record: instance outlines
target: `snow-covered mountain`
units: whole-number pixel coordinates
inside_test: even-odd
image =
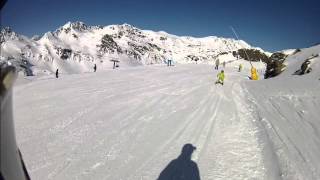
[[[162,31],[158,32],[147,30],[142,30],[127,24],[120,25],[100,26],[89,26],[81,22],[69,22],[54,31],[45,33],[42,37],[36,36],[29,38],[14,32],[9,28],[2,29],[1,36],[2,60],[8,60],[31,71],[35,74],[45,71],[49,73],[58,68],[61,72],[68,73],[86,72],[92,70],[93,64],[97,64],[99,69],[109,68],[112,64],[109,60],[114,59],[120,60],[120,66],[127,66],[155,64],[162,63],[167,59],[172,59],[178,63],[190,63],[196,59],[203,63],[213,63],[216,57],[222,53],[229,52],[243,48],[253,48],[247,43],[241,40],[237,40],[212,36],[201,38],[175,36]]]

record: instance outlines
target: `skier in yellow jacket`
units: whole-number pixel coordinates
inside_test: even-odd
[[[259,78],[259,76],[256,68],[252,67],[251,70],[251,80],[258,80]]]
[[[225,74],[224,76],[224,70],[221,70],[221,72],[217,74],[217,78],[218,78],[215,84],[221,83],[219,84],[223,85],[224,83]]]
[[[242,64],[239,64],[238,72],[242,72],[241,71],[243,67]]]

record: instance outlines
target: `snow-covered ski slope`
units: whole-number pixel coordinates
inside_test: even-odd
[[[320,126],[319,120],[320,110],[319,75],[319,58],[314,63],[315,70],[310,74],[297,77],[288,73],[273,79],[258,81],[249,81],[247,77],[249,70],[245,68],[240,74],[235,64],[227,64],[225,86],[214,85],[217,73],[212,66],[191,64],[168,67],[160,65],[120,69],[100,72],[69,75],[63,75],[58,79],[49,76],[30,80],[19,81],[14,92],[14,107],[18,141],[32,179],[66,179],[149,180],[156,179],[169,163],[180,155],[182,147],[189,142],[197,148],[191,158],[198,166],[202,180],[219,179],[268,179],[320,179]],[[302,64],[298,60],[289,62],[288,71],[298,68]],[[301,58],[309,53],[309,48],[289,58]],[[182,171],[186,169],[178,167]]]

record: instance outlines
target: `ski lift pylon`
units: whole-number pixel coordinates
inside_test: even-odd
[[[245,48],[244,47],[244,51],[246,55],[248,60],[249,60],[251,67],[251,80],[258,80],[259,78],[259,76],[257,70],[253,65],[249,56]],[[234,34],[237,39],[238,40],[239,40],[239,36],[237,34],[235,30],[231,25],[230,28]]]

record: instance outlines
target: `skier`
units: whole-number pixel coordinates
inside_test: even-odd
[[[224,70],[221,70],[221,72],[217,74],[217,78],[218,78],[216,82],[214,83],[216,84],[220,83],[222,86],[224,83],[225,74],[224,76]]]
[[[96,64],[94,64],[94,72],[96,72],[97,68]]]
[[[172,66],[172,60],[170,59],[166,60],[168,61],[167,64],[168,66]]]
[[[58,69],[56,71],[56,78],[58,78],[59,74]]]
[[[218,58],[215,63],[215,69],[218,70],[219,68],[219,66],[220,62]]]
[[[238,72],[242,72],[241,71],[243,67],[242,64],[239,64],[239,67]]]
[[[223,67],[225,68],[226,64],[225,60],[223,63]]]
[[[252,67],[251,70],[251,78],[249,79],[254,80],[258,80],[259,78],[259,76],[256,68]]]

